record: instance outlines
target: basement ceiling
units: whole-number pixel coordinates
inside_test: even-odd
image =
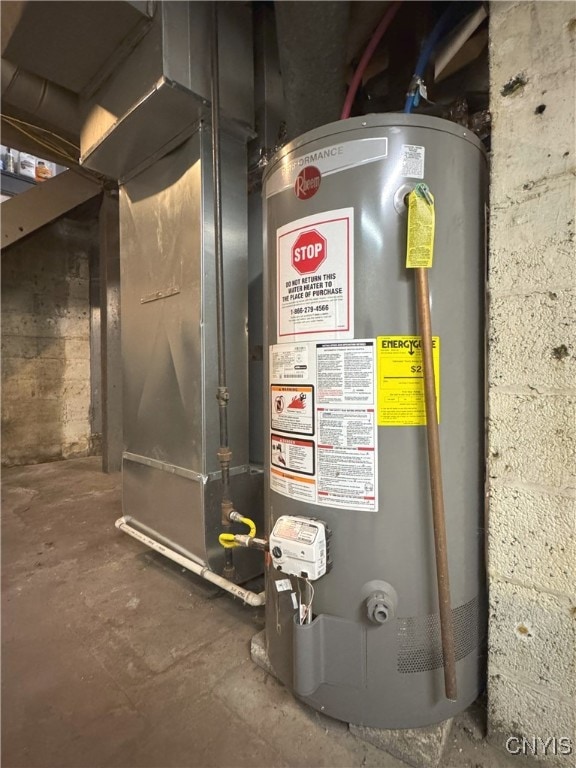
[[[83,1],[59,1],[35,2],[2,2],[2,57],[30,72],[77,93],[87,88],[106,63],[123,43],[127,44],[141,27],[145,28],[150,17],[146,11],[148,3],[143,2]]]
[[[52,131],[75,145],[80,143],[77,126],[84,120],[86,106],[108,79],[121,68],[123,62],[151,28],[154,9],[158,10],[158,3],[105,0],[52,0],[37,2],[16,0],[0,3],[2,58],[21,69],[24,79],[28,73],[45,79],[45,89],[56,86],[66,89],[64,95],[78,113],[77,121],[55,115],[20,103],[10,93],[4,99],[4,91],[10,86],[9,69],[2,73],[4,143],[19,148],[25,140],[46,138],[46,131]],[[315,126],[338,118],[348,82],[389,1],[356,1],[290,2],[283,0],[277,3],[261,3],[277,11],[279,51],[284,78],[285,118],[292,136]],[[391,30],[378,47],[366,72],[351,114],[402,110],[406,92],[421,43],[448,3],[417,0],[402,3]],[[422,110],[452,119],[450,105],[472,92],[471,111],[487,109],[488,76],[485,25],[463,52],[469,60],[460,60],[455,74],[436,85],[428,78],[430,98],[438,104],[422,105]],[[20,139],[16,124],[8,124],[10,117],[27,122],[27,134]],[[74,163],[78,153],[76,147],[68,147],[66,164]],[[315,14],[317,18],[314,24],[303,23]],[[42,104],[47,101],[51,91],[42,94]],[[480,44],[478,50],[472,50],[475,42]],[[56,161],[63,162],[62,157],[52,156]]]

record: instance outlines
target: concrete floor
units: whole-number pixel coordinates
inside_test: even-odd
[[[102,475],[97,457],[5,470],[3,474],[2,589],[2,765],[6,768],[143,768],[325,766],[403,768],[401,762],[352,736],[345,725],[313,712],[296,701],[285,688],[250,661],[249,638],[263,627],[263,609],[248,609],[115,529],[114,521],[121,513],[120,477]],[[480,738],[477,726],[463,718],[454,727],[444,765],[451,768],[519,766],[518,760],[496,751]]]

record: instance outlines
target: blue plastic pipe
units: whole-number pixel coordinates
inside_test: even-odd
[[[414,71],[413,80],[416,78],[422,78],[431,56],[441,39],[459,23],[464,17],[470,13],[471,4],[466,2],[451,2],[450,6],[443,12],[423,46]],[[415,93],[412,92],[407,95],[404,112],[410,114],[415,105]],[[473,5],[473,11],[477,7]]]

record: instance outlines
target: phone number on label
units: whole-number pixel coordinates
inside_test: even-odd
[[[298,307],[291,309],[291,316],[305,314],[316,312],[321,312],[328,311],[330,305],[318,305],[314,306]]]

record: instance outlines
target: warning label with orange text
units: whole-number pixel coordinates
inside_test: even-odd
[[[274,345],[270,349],[270,489],[285,496],[322,506],[345,509],[374,511],[378,509],[376,387],[376,342],[373,338],[347,341],[300,342]],[[300,384],[292,383],[297,376],[305,379]]]

